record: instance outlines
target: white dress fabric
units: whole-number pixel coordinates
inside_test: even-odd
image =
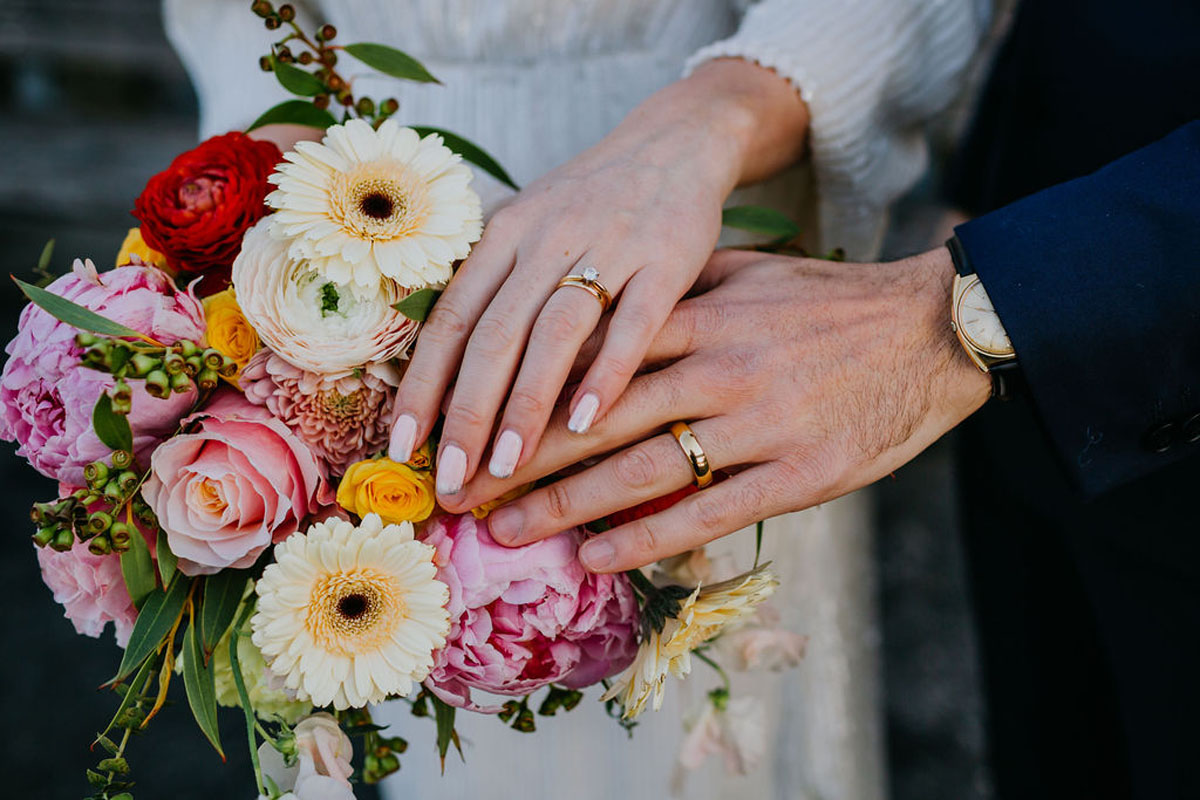
[[[356,93],[400,99],[399,122],[448,128],[481,144],[524,186],[598,141],[641,101],[705,59],[730,56],[755,60],[793,81],[811,107],[810,164],[738,193],[729,202],[769,204],[806,223],[814,248],[844,247],[854,259],[875,256],[886,222],[886,206],[913,183],[925,168],[924,122],[952,99],[988,17],[986,0],[667,0],[309,0],[295,3],[302,18],[335,24],[340,44],[366,40],[396,46],[422,60],[443,86],[402,83],[363,72]],[[775,601],[786,628],[810,636],[807,657],[795,671],[734,676],[735,693],[754,694],[766,702],[767,753],[759,769],[747,777],[726,776],[716,759],[688,778],[684,791],[690,798],[786,798],[790,800],[876,800],[886,797],[870,514],[866,496],[859,493],[819,508],[768,521],[763,551],[783,580]],[[539,733],[532,738],[506,729],[494,718],[459,713],[467,764],[452,757],[439,777],[431,721],[410,717],[404,703],[387,704],[376,715],[413,744],[398,775],[384,783],[384,794],[396,798],[646,798],[667,796],[682,733],[680,721],[720,682],[699,662],[690,681],[671,683],[663,711],[644,715],[631,740],[605,715],[593,691],[575,712],[539,721]],[[256,63],[277,37],[249,12],[247,0],[163,0],[167,32],[192,76],[200,102],[202,137],[242,127],[287,95]],[[753,535],[747,531],[711,546],[710,552],[732,553],[743,569],[753,559]],[[508,190],[482,174],[476,183],[488,207],[503,199]],[[349,57],[343,57],[342,74],[356,74]]]

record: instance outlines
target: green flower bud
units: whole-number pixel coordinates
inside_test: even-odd
[[[45,547],[51,544],[56,537],[58,529],[51,527],[45,527],[38,530],[33,536],[33,540],[38,547]]]
[[[86,465],[84,469],[84,476],[88,487],[94,490],[102,490],[103,486],[108,482],[109,476],[109,467],[101,461],[95,461]]]
[[[133,453],[124,450],[114,451],[111,458],[112,465],[115,469],[122,470],[130,468],[133,463]]]
[[[61,552],[65,552],[71,550],[75,543],[75,537],[72,531],[63,527],[57,531],[51,544],[52,549]]]
[[[174,393],[181,394],[189,392],[192,388],[192,380],[185,372],[181,372],[171,376],[170,385],[171,389]]]
[[[155,369],[146,376],[146,382],[145,387],[147,392],[152,396],[160,399],[165,398],[170,395],[170,386],[169,377],[164,370]]]
[[[107,555],[112,552],[112,547],[107,537],[102,535],[95,537],[88,542],[88,549],[92,554],[100,556]]]
[[[219,379],[219,375],[216,371],[206,368],[200,372],[196,379],[197,384],[201,390],[210,391],[217,387]]]

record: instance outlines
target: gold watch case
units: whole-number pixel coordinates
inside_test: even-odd
[[[956,275],[952,287],[952,301],[951,326],[968,355],[978,368],[986,374],[994,364],[1015,360],[1015,351],[977,275]],[[992,336],[986,336],[985,328],[991,328]],[[1003,341],[996,341],[998,335]]]

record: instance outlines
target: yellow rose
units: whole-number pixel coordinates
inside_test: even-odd
[[[234,290],[231,288],[205,298],[203,302],[207,326],[207,341],[209,345],[235,362],[238,368],[237,373],[229,379],[235,387],[241,371],[261,346],[257,334],[245,318],[237,302]]]
[[[531,482],[516,488],[491,501],[485,503],[471,510],[472,515],[477,519],[483,519],[487,517],[491,511],[501,506],[526,494],[534,488],[534,483]]]
[[[426,443],[414,452],[408,462],[406,462],[408,466],[418,470],[427,470],[431,469],[433,461],[433,443],[427,439]]]
[[[121,246],[116,261],[116,267],[132,264],[132,256],[137,256],[143,263],[154,266],[170,273],[165,256],[149,247],[143,239],[139,228],[130,229]]]
[[[431,473],[418,471],[387,458],[361,460],[352,464],[343,476],[337,492],[337,502],[345,510],[361,517],[373,512],[378,514],[385,523],[398,524],[407,521],[415,523],[428,519],[435,507],[434,479]]]

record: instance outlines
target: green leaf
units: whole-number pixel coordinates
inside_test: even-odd
[[[418,322],[424,322],[442,292],[440,289],[424,288],[409,295],[391,306],[408,318]]]
[[[108,725],[98,737],[105,737],[116,726],[122,715],[138,698],[144,689],[146,682],[149,678],[149,674],[154,668],[156,659],[147,659],[144,663],[131,682],[120,687],[125,689],[122,700]]]
[[[145,538],[136,529],[130,539],[130,548],[120,555],[120,563],[125,584],[135,608],[142,608],[144,601],[157,587],[155,568]]]
[[[452,741],[458,750],[461,758],[462,754],[454,724],[456,709],[443,701],[435,695],[430,694],[429,697],[434,707],[437,732],[437,745],[443,773],[445,758]]]
[[[392,77],[424,83],[440,83],[421,63],[406,53],[384,45],[371,43],[357,43],[344,46],[345,51],[369,66]]]
[[[119,682],[133,672],[150,654],[154,652],[169,634],[180,616],[190,587],[190,579],[177,573],[166,590],[154,590],[146,598],[137,618],[117,674],[109,683]]]
[[[724,226],[785,240],[793,239],[801,233],[801,228],[784,214],[772,208],[746,205],[723,209],[722,222]]]
[[[249,575],[248,571],[227,569],[204,578],[203,602],[200,608],[200,624],[203,648],[206,657],[212,653],[220,639],[233,621],[245,592]]]
[[[220,742],[216,705],[214,675],[211,665],[206,664],[201,645],[199,634],[194,613],[185,633],[184,642],[183,676],[188,703],[198,726],[224,761],[225,757]]]
[[[171,550],[166,532],[160,528],[156,541],[156,558],[160,578],[163,586],[169,586],[176,569],[177,557]]]
[[[36,285],[40,287],[45,287],[54,281],[56,277],[50,270],[50,263],[55,246],[56,240],[52,238],[44,245],[33,273],[39,277]]]
[[[761,520],[756,523],[756,526],[754,568],[757,568],[760,560],[765,523]]]
[[[327,91],[325,85],[314,75],[291,64],[279,61],[275,56],[270,56],[272,70],[280,84],[286,89],[294,94],[305,96],[314,96]]]
[[[269,124],[289,123],[322,129],[337,124],[337,120],[326,110],[318,108],[308,101],[296,99],[282,102],[263,113],[245,130],[250,131]]]
[[[442,137],[446,146],[465,160],[477,166],[498,180],[515,190],[520,190],[518,186],[498,162],[478,145],[458,135],[440,128],[413,125],[412,129],[423,137],[431,133],[436,133]]]
[[[29,300],[60,321],[80,329],[107,336],[130,337],[151,341],[145,334],[122,325],[47,290],[28,283],[13,276],[14,281]]]
[[[130,425],[127,417],[114,412],[112,408],[112,398],[102,391],[93,409],[92,422],[94,430],[100,441],[114,451],[122,450],[133,451],[133,437]]]

